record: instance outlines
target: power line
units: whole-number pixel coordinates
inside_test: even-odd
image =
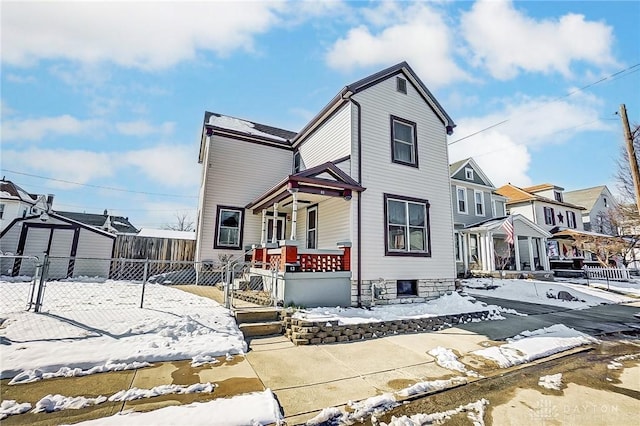
[[[604,77],[594,82],[580,88],[574,90],[566,94],[544,102],[527,112],[528,113],[535,111],[543,106],[566,98],[599,84],[609,80],[613,81],[626,76],[635,72],[640,71],[640,63],[636,64]],[[485,131],[486,131],[503,124],[509,121],[519,115],[514,115],[502,121],[489,126],[451,142],[447,145],[452,145],[467,139]],[[620,75],[628,71],[631,71],[624,75]]]
[[[114,191],[131,193],[147,195],[160,196],[170,197],[185,198],[199,198],[196,196],[175,194],[157,193],[142,191],[128,190],[128,189],[103,186],[98,185],[86,184],[70,181],[37,175],[21,172],[6,169],[2,169],[6,172],[47,180],[88,187],[109,190]]]

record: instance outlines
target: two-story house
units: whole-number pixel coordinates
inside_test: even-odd
[[[199,159],[202,166],[202,181],[198,214],[196,259],[202,261],[246,254],[252,256],[252,274],[262,274],[262,282],[276,284],[275,297],[280,301],[307,305],[366,305],[376,303],[423,301],[453,289],[455,274],[450,187],[446,138],[453,130],[455,123],[407,63],[403,62],[344,87],[301,131],[294,132],[210,112],[205,113]],[[271,278],[276,270],[277,282]]]
[[[521,271],[548,270],[549,266],[545,247],[551,234],[520,214],[506,215],[506,197],[497,193],[495,186],[472,158],[468,158],[450,165],[452,200],[453,198],[454,231],[456,264],[458,275],[473,273],[480,273],[484,274],[502,270]]]
[[[579,232],[583,231],[582,213],[586,208],[567,202],[564,198],[564,188],[548,183],[522,188],[509,184],[502,186],[495,191],[507,198],[507,210],[512,214],[521,214],[552,234],[552,238],[548,241],[547,250],[552,269],[565,269],[571,265],[579,268],[582,264],[583,255],[573,243],[569,232],[564,231]]]
[[[584,230],[610,235],[618,235],[618,229],[611,220],[611,212],[617,208],[617,202],[605,184],[604,185],[594,187],[564,192],[564,200],[574,205],[581,206],[585,208],[582,212],[581,219],[583,223]]]
[[[53,195],[49,195],[33,194],[29,193],[11,181],[7,180],[3,177],[0,183],[0,233],[16,219],[34,215],[40,215],[50,211],[53,200]]]

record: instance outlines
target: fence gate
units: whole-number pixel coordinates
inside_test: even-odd
[[[0,254],[0,314],[4,314],[30,310],[34,305],[36,300],[35,288],[41,277],[41,260],[36,256],[25,256]]]
[[[268,307],[276,305],[275,288],[277,276],[266,279],[263,276],[250,273],[251,264],[248,262],[238,262],[227,265],[227,270],[231,271],[228,275],[225,281],[226,289],[226,298],[229,302],[229,307],[236,309],[249,309],[257,307]]]

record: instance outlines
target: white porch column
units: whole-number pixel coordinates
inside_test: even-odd
[[[496,270],[495,263],[494,244],[493,237],[493,233],[489,231],[488,233],[487,231],[487,239],[489,251],[489,261],[487,270],[492,271]]]
[[[551,269],[550,267],[550,263],[548,254],[547,243],[547,239],[545,238],[540,238],[541,246],[541,251],[542,251],[541,255],[543,259],[543,263],[542,264],[545,270],[549,271]]]
[[[521,270],[520,258],[519,251],[518,236],[514,235],[514,248],[515,264],[516,270]]]
[[[261,228],[261,244],[263,247],[266,243],[267,233],[267,209],[263,209],[262,211]]]
[[[277,225],[278,211],[278,204],[276,201],[273,206],[273,218],[274,218],[272,226],[272,236],[271,243],[277,243],[278,241]]]
[[[291,229],[290,240],[295,241],[297,236],[296,234],[297,230],[297,218],[298,198],[297,194],[299,189],[295,188],[291,188],[289,191],[292,195],[293,199],[292,208],[292,216]]]
[[[468,269],[469,269],[468,264],[469,264],[468,259],[469,254],[468,253],[468,247],[467,234],[465,233],[460,232],[461,251],[461,255],[463,262],[464,270],[465,274]]]
[[[528,241],[529,260],[530,266],[530,270],[533,271],[535,270],[535,264],[533,248],[532,241],[532,237],[527,237]]]
[[[487,246],[486,235],[478,234],[478,240],[480,251],[481,249],[480,257],[482,264],[482,271],[486,271],[488,266],[487,259]]]

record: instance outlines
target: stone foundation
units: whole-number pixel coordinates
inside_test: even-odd
[[[316,322],[293,318],[293,311],[283,311],[283,323],[286,337],[290,339],[295,345],[306,345],[325,344],[370,339],[398,334],[436,331],[459,324],[470,322],[475,319],[485,320],[489,315],[489,311],[481,311],[477,312],[426,318],[388,321],[348,325],[338,325],[338,320]]]
[[[402,295],[398,297],[397,290],[397,281],[380,279],[376,280],[363,280],[361,290],[361,304],[366,307],[370,306],[406,303],[422,303],[442,296],[447,293],[455,290],[455,281],[452,277],[451,279],[423,279],[417,280],[417,294],[412,296]],[[351,296],[352,306],[358,306],[357,298],[358,294],[357,281],[352,281],[351,290]]]

